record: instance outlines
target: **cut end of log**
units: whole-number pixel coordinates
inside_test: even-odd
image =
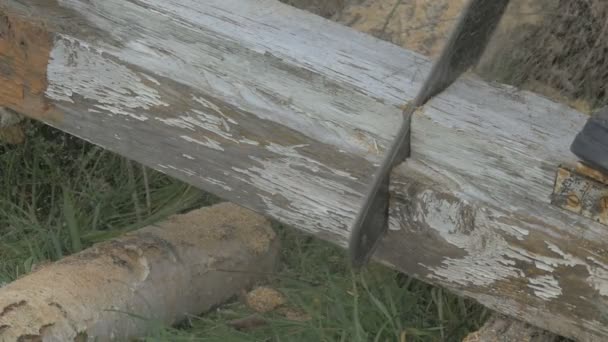
[[[232,204],[225,203],[169,218],[166,222],[147,227],[119,238],[96,245],[82,252],[45,266],[26,276],[0,289],[0,341],[14,341],[35,336],[39,340],[78,341],[92,338],[122,340],[145,335],[150,320],[172,325],[190,314],[199,314],[225,301],[260,279],[262,275],[273,271],[278,253],[278,241],[269,221],[257,214]]]
[[[0,85],[0,107],[6,107],[34,118],[58,119],[58,112],[52,110],[49,104],[44,100],[44,94],[47,88],[47,69],[52,48],[52,34],[32,20],[16,15],[11,15],[2,12],[0,7]]]

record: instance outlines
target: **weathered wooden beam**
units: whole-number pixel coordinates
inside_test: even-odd
[[[343,246],[365,190],[386,146],[396,133],[403,105],[413,97],[430,66],[427,58],[271,0],[59,0],[55,1],[5,0],[0,5],[0,105],[43,121],[295,227]],[[560,334],[584,340],[603,340],[608,334],[608,263],[606,226],[549,204],[557,165],[576,161],[567,147],[587,118],[574,110],[526,92],[469,78],[458,82],[415,114],[412,125],[412,158],[394,172],[390,232],[378,253],[379,260],[400,270],[474,298],[492,308]]]

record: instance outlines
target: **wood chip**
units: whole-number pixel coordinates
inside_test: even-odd
[[[253,310],[260,313],[264,313],[272,311],[286,303],[286,300],[284,295],[278,291],[272,288],[268,287],[258,287],[251,291],[246,295],[246,302],[249,307]]]

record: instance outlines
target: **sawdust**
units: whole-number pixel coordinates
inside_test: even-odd
[[[217,246],[217,242],[230,239],[236,239],[241,242],[251,251],[255,254],[259,255],[266,252],[270,246],[276,235],[272,229],[269,221],[265,218],[254,212],[231,203],[221,203],[214,206],[172,217],[163,225],[180,226],[185,226],[191,228],[182,230],[177,233],[172,233],[172,236],[181,232],[182,236],[176,236],[187,243],[192,243],[210,248]]]
[[[266,313],[274,310],[286,303],[286,299],[284,295],[277,290],[269,287],[258,287],[247,293],[245,300],[248,306],[253,310],[259,313]]]

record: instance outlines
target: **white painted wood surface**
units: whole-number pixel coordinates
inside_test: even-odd
[[[351,223],[383,151],[397,130],[402,106],[413,97],[429,67],[427,58],[271,0],[59,0],[43,4],[33,0],[6,0],[0,7],[8,20],[38,23],[49,32],[48,64],[45,73],[44,110],[24,104],[4,103],[0,90],[0,106],[10,107],[233,201],[343,246]],[[608,255],[604,249],[608,236],[604,226],[549,205],[553,174],[560,163],[574,161],[567,147],[587,118],[580,113],[532,94],[466,77],[433,100],[413,117],[412,158],[394,173],[391,230],[379,252],[379,260],[400,270],[475,298],[491,308],[565,335],[585,340],[601,340],[608,335]],[[2,39],[13,39],[9,33],[0,38],[0,70],[17,71],[19,64],[2,59]]]

